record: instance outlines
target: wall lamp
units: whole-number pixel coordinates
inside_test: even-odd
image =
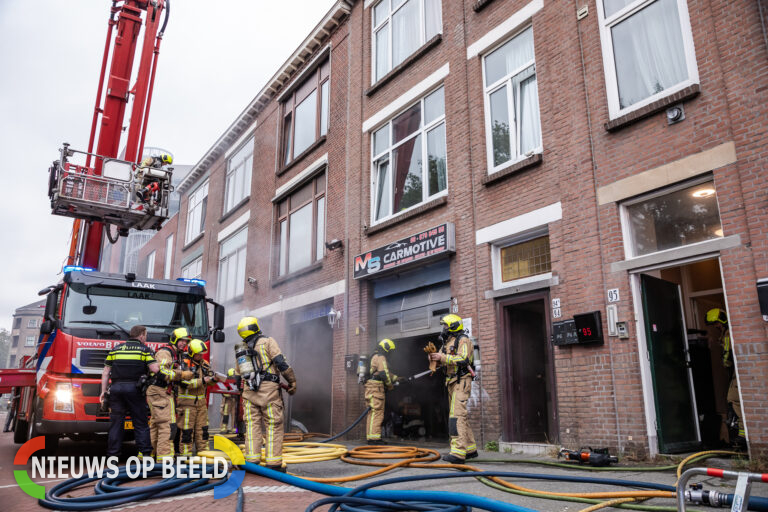
[[[336,250],[337,249],[342,248],[343,244],[341,240],[337,239],[334,239],[330,241],[325,243],[326,248],[330,251]]]

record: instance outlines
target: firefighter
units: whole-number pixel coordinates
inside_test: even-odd
[[[220,409],[221,417],[221,422],[220,431],[223,435],[229,433],[229,418],[233,416],[233,427],[232,432],[236,432],[237,418],[237,407],[239,399],[239,394],[223,394],[222,396]],[[227,373],[228,377],[232,378],[235,376],[235,372],[234,368],[230,368]]]
[[[395,349],[395,343],[389,339],[383,339],[379,343],[370,361],[369,376],[365,384],[365,400],[371,409],[366,427],[367,441],[368,445],[383,445],[387,443],[381,439],[381,427],[384,415],[385,403],[385,390],[392,390],[398,379],[396,375],[390,373],[386,356],[393,353]]]
[[[724,310],[718,308],[714,308],[707,311],[706,316],[706,325],[715,325],[718,331],[718,339],[723,350],[722,355],[723,366],[729,371],[730,379],[727,395],[727,401],[730,407],[727,422],[729,429],[729,436],[731,444],[735,448],[743,449],[746,445],[746,441],[738,384],[733,363],[733,353],[731,342],[727,315]]]
[[[202,340],[193,339],[189,343],[187,349],[187,358],[182,365],[182,368],[187,368],[193,372],[193,378],[181,381],[177,401],[178,410],[177,419],[177,427],[181,433],[180,446],[180,455],[189,456],[209,448],[208,417],[207,398],[206,393],[207,387],[213,385],[215,380],[207,361],[203,360],[203,356],[209,349]],[[196,450],[191,449],[194,443]]]
[[[444,342],[440,350],[429,355],[430,360],[435,361],[446,368],[446,383],[449,399],[449,419],[450,453],[446,454],[441,458],[449,463],[460,464],[464,463],[466,459],[474,458],[478,455],[474,437],[467,418],[467,402],[471,394],[471,389],[474,371],[473,366],[474,355],[471,341],[464,331],[462,320],[458,315],[450,314],[442,317],[441,322],[442,327],[441,338]]]
[[[124,435],[125,419],[126,413],[130,414],[134,429],[136,443],[140,457],[149,456],[152,450],[150,434],[147,418],[146,401],[140,389],[140,383],[148,372],[156,374],[160,373],[170,380],[181,375],[172,369],[162,368],[155,360],[151,349],[146,345],[147,333],[146,326],[136,325],[131,328],[128,341],[120,344],[108,353],[102,374],[100,399],[103,403],[107,394],[107,384],[110,378],[112,382],[109,388],[108,400],[110,411],[110,424],[108,438],[107,456],[119,456]]]
[[[194,372],[181,370],[177,378],[167,379],[163,373],[156,374],[152,377],[147,392],[147,403],[150,409],[150,421],[149,421],[151,441],[155,457],[158,462],[167,457],[173,458],[174,454],[173,441],[177,431],[175,408],[174,386],[172,382],[182,379],[193,379]],[[161,369],[179,370],[180,366],[180,354],[186,351],[190,337],[186,328],[176,328],[171,334],[168,344],[163,346],[156,351],[155,358]]]
[[[241,376],[243,384],[243,394],[244,420],[246,427],[245,444],[246,450],[245,457],[248,462],[261,463],[262,419],[266,424],[265,453],[266,467],[279,471],[286,472],[282,463],[283,425],[283,414],[284,406],[280,382],[280,373],[289,384],[287,391],[291,396],[296,392],[297,384],[294,370],[289,365],[275,340],[264,335],[259,328],[258,319],[254,317],[243,317],[239,323],[237,330],[243,341],[235,347],[237,361],[236,374]]]

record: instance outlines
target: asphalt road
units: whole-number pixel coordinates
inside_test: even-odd
[[[469,461],[474,466],[485,471],[504,471],[530,475],[537,474],[616,479],[628,483],[622,486],[614,485],[552,481],[523,478],[519,476],[504,479],[526,489],[548,492],[575,493],[638,490],[631,482],[649,482],[672,485],[676,482],[675,471],[655,472],[642,472],[633,467],[625,467],[609,472],[588,471],[582,468],[559,468],[543,465],[514,462],[524,458],[542,461],[554,461],[546,457],[532,457],[519,454],[503,454],[481,451],[479,459],[504,459],[510,462],[496,463]],[[581,511],[591,504],[554,500],[508,493],[488,486],[473,478],[444,479],[400,483],[379,489],[410,489],[465,493],[489,498],[543,512]],[[300,511],[324,496],[248,473],[243,484],[245,492],[244,512],[267,511]],[[31,510],[44,510],[35,499],[22,492],[15,483],[13,471],[25,468],[13,465],[13,459],[19,446],[13,443],[12,433],[0,433],[0,510],[24,511]],[[115,510],[134,509],[140,511],[149,507],[166,512],[203,509],[207,512],[234,511],[236,506],[236,495],[214,501],[212,492],[162,500],[149,500],[127,505]],[[334,478],[363,474],[374,468],[333,461],[289,465],[288,471],[301,477]],[[105,450],[105,442],[77,443],[62,439],[57,455],[70,456],[102,456]],[[445,473],[444,469],[397,468],[375,477],[341,485],[351,487],[375,480],[414,475]],[[705,488],[731,493],[735,483],[707,477],[694,479],[704,484]],[[768,483],[757,483],[752,486],[752,496],[768,496]],[[708,459],[707,466],[731,469],[732,461],[725,459]],[[654,498],[645,502],[646,505],[675,507],[675,500]],[[49,489],[63,478],[33,480]],[[90,487],[73,491],[72,495],[91,494]],[[126,455],[131,454],[132,444],[125,444]],[[359,446],[359,442],[344,442],[348,447]],[[421,448],[443,448],[436,445],[426,446],[422,443]],[[0,414],[0,422],[4,422],[4,414]],[[26,468],[31,473],[31,461]],[[317,510],[328,510],[327,506]]]

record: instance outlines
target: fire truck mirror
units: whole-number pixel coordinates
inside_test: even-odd
[[[41,325],[40,330],[41,334],[50,334],[53,330],[53,326],[54,326],[53,322],[49,320],[45,320]]]
[[[213,328],[215,331],[219,331],[223,330],[224,326],[225,312],[225,308],[219,304],[215,304],[213,313],[214,317],[214,324]]]
[[[85,305],[87,306],[83,306],[82,310],[83,314],[87,315],[91,315],[95,314],[97,310],[97,306],[91,305]]]
[[[213,333],[213,341],[217,343],[220,343],[225,341],[225,336],[223,331],[219,330],[214,330]]]
[[[52,291],[47,295],[44,315],[44,319],[48,321],[53,321],[56,317],[56,311],[58,299],[58,294],[54,291]]]

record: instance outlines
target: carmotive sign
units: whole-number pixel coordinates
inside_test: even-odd
[[[354,259],[354,278],[358,279],[368,277],[379,272],[388,270],[419,261],[423,261],[447,254],[455,252],[455,229],[453,223],[446,223],[427,230],[357,256]]]

